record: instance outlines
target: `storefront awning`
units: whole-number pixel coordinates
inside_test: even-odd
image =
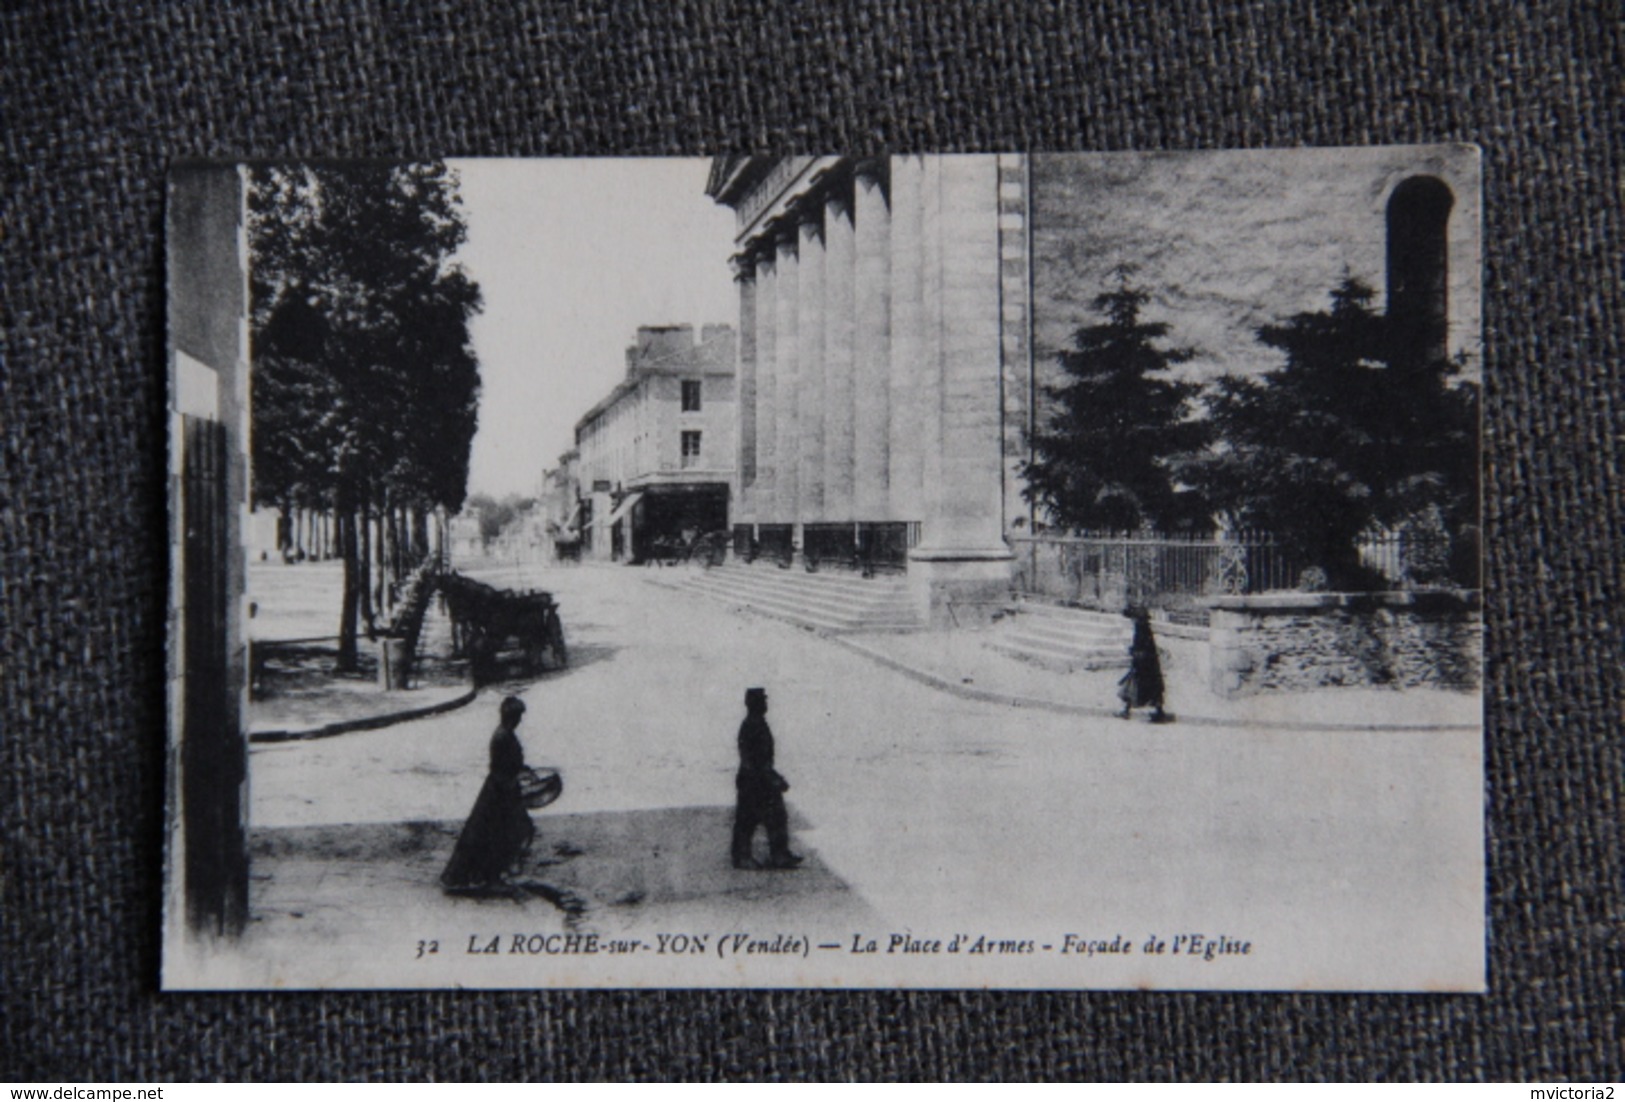
[[[612,525],[622,519],[644,496],[640,491],[629,495],[620,503],[610,515],[606,523]]]

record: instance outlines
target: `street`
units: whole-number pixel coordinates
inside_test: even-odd
[[[809,632],[649,583],[645,568],[492,566],[470,572],[497,586],[550,589],[560,604],[571,653],[570,668],[523,684],[490,686],[472,705],[441,717],[328,739],[254,748],[250,770],[258,926],[246,943],[324,945],[348,983],[414,983],[409,960],[348,961],[348,948],[389,929],[391,943],[416,940],[414,921],[458,942],[488,930],[565,928],[565,916],[533,899],[516,927],[512,902],[442,899],[434,877],[481,786],[498,700],[514,691],[530,706],[518,731],[528,762],[562,770],[565,796],[536,815],[539,854],[566,845],[537,875],[576,894],[586,909],[569,927],[603,932],[802,929],[842,941],[842,970],[762,971],[752,982],[936,983],[1035,986],[1266,987],[1309,974],[1321,985],[1384,990],[1435,975],[1438,987],[1472,986],[1482,974],[1481,736],[1475,732],[1302,732],[1128,724],[969,701],[910,680]],[[734,872],[726,858],[743,690],[766,686],[780,770],[790,781],[793,842],[809,864],[795,873]],[[1123,938],[1134,954],[1057,956],[1047,951],[941,973],[942,961],[900,959],[885,972],[854,972],[848,941],[896,934],[931,939],[978,934],[1055,946]],[[346,855],[333,827],[378,823],[376,870],[333,899],[290,905],[284,878],[300,867],[307,885],[336,875],[286,840],[331,834],[335,864]],[[645,972],[495,973],[470,970],[425,977],[426,985],[636,982]],[[1148,940],[1196,934],[1248,942],[1247,954],[1157,961],[1141,952]],[[415,824],[422,844],[391,858],[389,825]],[[654,981],[704,985],[738,980],[684,971],[647,973]]]

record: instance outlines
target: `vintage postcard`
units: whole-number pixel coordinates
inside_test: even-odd
[[[170,751],[164,985],[167,989],[779,987],[1483,991],[1485,976],[1480,576],[1480,166],[1474,147],[1422,146],[1206,152],[180,164],[171,172],[168,227],[171,418]]]

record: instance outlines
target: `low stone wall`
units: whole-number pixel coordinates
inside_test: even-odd
[[[1210,664],[1211,660],[1210,631],[1208,627],[1169,622],[1152,613],[1153,633],[1161,655],[1164,674],[1170,684],[1205,685],[1211,682]]]
[[[1278,593],[1212,599],[1210,685],[1219,696],[1236,697],[1262,692],[1300,691],[1331,687],[1422,687],[1469,690],[1480,685],[1482,667],[1481,616],[1477,591],[1424,591],[1359,594],[1331,593]]]

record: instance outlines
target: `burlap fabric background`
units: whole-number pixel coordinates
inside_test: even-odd
[[[4,475],[0,522],[5,584],[1,1078],[31,1081],[192,1078],[939,1077],[1620,1079],[1625,919],[1621,905],[1621,498],[1620,18],[1616,3],[1256,3],[910,3],[816,7],[633,0],[574,5],[173,3],[40,1],[4,16]],[[165,166],[172,157],[697,154],[721,151],[1079,150],[1447,141],[1481,142],[1485,151],[1487,400],[1491,993],[1487,997],[1014,993],[419,993],[163,996],[157,993],[163,780],[164,382],[161,215]]]

